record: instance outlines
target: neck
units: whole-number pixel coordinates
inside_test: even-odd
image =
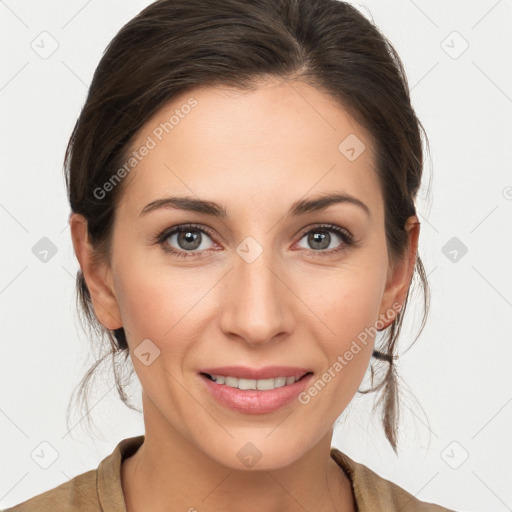
[[[288,466],[270,470],[236,470],[218,463],[183,436],[168,423],[163,421],[151,409],[155,407],[148,399],[144,406],[146,434],[144,443],[134,455],[124,460],[120,470],[127,512],[148,512],[167,510],[198,512],[213,510],[254,512],[258,511],[301,512],[305,510],[316,510],[354,512],[356,508],[351,483],[343,471],[330,456],[332,429],[312,448]]]

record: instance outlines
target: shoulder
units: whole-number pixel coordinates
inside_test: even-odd
[[[96,485],[96,470],[91,470],[76,476],[67,482],[33,497],[13,507],[4,510],[3,512],[39,512],[43,511],[62,512],[66,511],[73,512],[96,512],[100,510]]]
[[[98,512],[102,510],[110,512],[126,512],[121,479],[121,468],[122,460],[135,452],[142,444],[144,440],[144,435],[124,439],[117,444],[112,453],[103,459],[97,468],[83,473],[60,485],[1,512]]]
[[[358,507],[361,512],[380,510],[384,510],[388,512],[456,512],[436,504],[421,501],[417,498],[396,484],[382,477],[366,466],[355,461],[336,448],[331,447],[331,456],[347,474],[351,480]]]

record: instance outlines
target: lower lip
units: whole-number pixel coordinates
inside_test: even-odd
[[[313,374],[309,374],[293,384],[284,386],[270,390],[258,391],[260,390],[242,390],[222,384],[218,384],[203,375],[198,375],[205,384],[207,389],[218,402],[236,411],[249,414],[263,414],[273,412],[285,406],[294,401],[299,394],[306,388]]]

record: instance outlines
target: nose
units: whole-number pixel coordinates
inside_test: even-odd
[[[294,295],[287,281],[285,270],[272,258],[270,250],[265,250],[253,261],[240,256],[236,255],[233,269],[229,272],[225,286],[220,324],[223,331],[226,336],[239,339],[254,347],[281,341],[286,335],[290,335],[294,328],[295,318],[292,311]]]

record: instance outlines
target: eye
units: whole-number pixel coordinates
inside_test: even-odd
[[[306,247],[298,245],[307,252],[316,256],[323,253],[329,255],[348,248],[350,246],[354,245],[354,240],[352,235],[345,229],[335,225],[319,225],[304,233],[300,241],[305,240]]]
[[[210,250],[219,250],[220,248],[213,240],[209,230],[203,226],[191,224],[184,224],[166,229],[155,238],[154,242],[159,244],[167,252],[176,257],[205,257],[209,255]],[[356,245],[354,238],[349,231],[336,225],[325,224],[316,226],[302,233],[299,243],[304,239],[307,246],[299,245],[303,251],[314,257],[328,256]]]
[[[180,225],[180,226],[168,229],[157,236],[156,242],[161,245],[167,251],[178,257],[185,257],[202,255],[206,250],[216,247],[208,232],[205,228],[194,225]]]

